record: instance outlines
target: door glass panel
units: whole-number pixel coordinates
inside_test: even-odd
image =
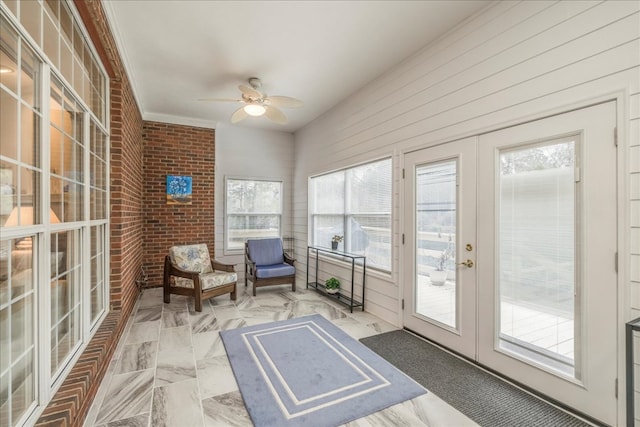
[[[416,229],[416,282],[415,309],[416,313],[442,323],[453,328],[457,328],[457,287],[455,275],[455,251],[457,216],[456,210],[457,200],[457,160],[450,160],[442,162],[416,167]]]
[[[576,142],[571,138],[500,151],[499,189],[498,248],[500,315],[499,343],[501,348],[537,363],[541,364],[574,376],[575,318],[576,260],[576,195],[575,188],[576,166]]]

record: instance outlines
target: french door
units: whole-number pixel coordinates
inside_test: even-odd
[[[554,399],[607,424],[616,424],[617,308],[617,276],[614,265],[617,243],[616,151],[614,137],[616,116],[615,103],[611,102],[566,113],[405,155],[405,234],[410,237],[405,243],[405,326]],[[448,270],[447,277],[442,284],[438,277],[440,270]]]
[[[405,246],[408,250],[405,265],[405,276],[413,281],[413,287],[404,287],[404,326],[419,332],[468,357],[476,359],[476,276],[475,272],[476,240],[476,137],[458,141],[410,153],[405,156],[405,201],[410,208],[405,209]]]

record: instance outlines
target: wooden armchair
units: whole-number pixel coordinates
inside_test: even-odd
[[[236,300],[236,292],[237,276],[232,265],[228,265],[210,259],[208,248],[206,244],[194,244],[196,245],[174,246],[170,248],[169,253],[165,258],[164,269],[164,303],[170,303],[170,294],[193,296],[195,300],[195,311],[202,312],[202,301],[209,298],[230,293],[232,300]]]
[[[256,290],[258,287],[291,283],[293,293],[296,289],[294,259],[291,258],[284,252],[281,238],[269,238],[267,239],[250,239],[245,244],[245,286],[247,286],[249,279],[253,284],[253,296],[256,296]]]

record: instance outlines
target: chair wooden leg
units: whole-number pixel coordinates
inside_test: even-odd
[[[195,309],[197,312],[201,312],[202,310],[202,295],[199,293],[195,293]]]
[[[231,294],[231,300],[235,301],[237,297],[236,294],[236,287],[234,284],[234,289],[231,293],[230,296]]]
[[[251,283],[253,284],[253,295],[255,298],[256,294],[256,291],[257,287],[255,282]]]
[[[163,290],[164,302],[166,303],[170,303],[170,273],[169,275],[170,263],[168,255],[165,259],[163,275]]]

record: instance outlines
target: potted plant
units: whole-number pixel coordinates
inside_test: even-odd
[[[327,293],[332,294],[334,294],[338,292],[340,287],[340,281],[336,278],[335,277],[331,277],[325,281],[325,286]]]
[[[448,276],[448,272],[445,268],[446,262],[453,256],[453,252],[451,246],[449,246],[444,250],[442,251],[438,258],[438,263],[435,270],[430,272],[430,279],[432,284],[436,286],[440,286],[444,284]]]
[[[339,243],[342,242],[343,238],[343,236],[338,235],[334,235],[331,240],[332,250],[337,250],[338,246]]]

